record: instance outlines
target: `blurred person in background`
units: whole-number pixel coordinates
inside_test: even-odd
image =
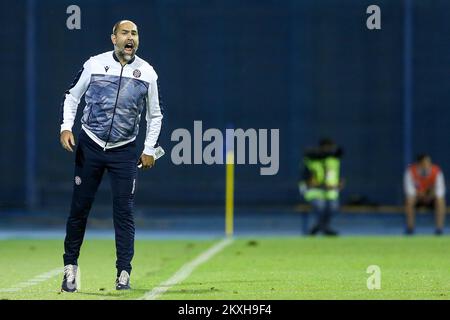
[[[324,235],[333,236],[338,235],[338,232],[332,229],[330,225],[332,217],[336,214],[339,208],[339,193],[343,186],[343,183],[340,178],[340,168],[342,153],[342,149],[331,139],[320,139],[319,146],[307,149],[305,153],[302,165],[302,176],[299,183],[299,189],[305,200],[312,205],[312,210],[316,217],[316,223],[309,232],[310,235],[315,235],[322,231]]]
[[[431,157],[427,154],[421,154],[417,156],[416,162],[410,165],[406,170],[404,176],[404,190],[406,198],[405,202],[406,222],[406,234],[410,235],[414,234],[415,222],[415,208],[422,207],[430,208],[435,210],[435,234],[440,236],[443,232],[446,211],[445,194],[446,190],[443,172],[438,165],[432,163]]]

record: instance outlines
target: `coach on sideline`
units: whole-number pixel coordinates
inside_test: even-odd
[[[63,148],[73,153],[75,139],[71,131],[81,97],[85,94],[86,103],[81,121],[82,126],[76,151],[73,190],[70,214],[67,221],[64,249],[64,275],[61,291],[72,292],[77,290],[76,278],[78,266],[78,259],[85,232],[88,215],[98,187],[106,170],[110,174],[113,199],[113,218],[114,222],[117,258],[116,263],[117,273],[116,290],[130,289],[131,262],[134,254],[134,243],[135,229],[133,216],[134,196],[136,188],[137,164],[141,163],[144,169],[153,167],[155,163],[155,150],[157,146],[163,118],[159,102],[157,83],[157,75],[152,66],[135,54],[139,46],[138,28],[132,21],[124,20],[114,24],[111,39],[115,49],[95,56],[86,61],[70,87],[65,93],[63,105],[60,141]],[[140,118],[145,105],[147,126],[144,150],[138,159],[135,140],[139,130]]]

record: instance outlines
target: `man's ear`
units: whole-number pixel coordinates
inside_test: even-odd
[[[114,45],[116,44],[116,35],[112,34],[111,35],[111,40]]]

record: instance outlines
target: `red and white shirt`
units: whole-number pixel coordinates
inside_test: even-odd
[[[436,197],[444,197],[446,190],[443,172],[437,165],[432,165],[431,169],[427,172],[420,172],[419,168],[416,164],[412,164],[414,165],[409,166],[404,175],[404,191],[407,196],[414,197],[419,192],[426,192],[430,190],[433,190]]]

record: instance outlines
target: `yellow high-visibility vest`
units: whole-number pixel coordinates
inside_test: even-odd
[[[307,168],[311,173],[311,178],[317,187],[308,188],[304,195],[306,201],[310,201],[318,199],[323,200],[337,200],[339,196],[340,166],[340,158],[333,156],[328,156],[324,158],[311,158],[305,157],[304,161]]]

